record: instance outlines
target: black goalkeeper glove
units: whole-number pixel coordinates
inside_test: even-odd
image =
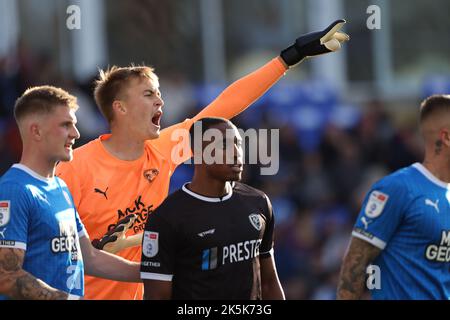
[[[118,221],[118,223],[112,228],[100,239],[95,239],[91,242],[94,247],[100,250],[103,250],[112,253],[116,253],[123,249],[130,247],[135,246],[141,245],[142,238],[142,234],[137,234],[126,238],[126,233],[133,224],[137,216],[133,214],[131,214]]]
[[[305,58],[339,50],[341,47],[341,43],[350,39],[348,35],[339,31],[346,22],[346,21],[342,19],[334,22],[324,30],[322,31],[310,33],[303,35],[296,39],[295,43],[281,52],[280,56],[288,66],[293,66],[300,62]]]

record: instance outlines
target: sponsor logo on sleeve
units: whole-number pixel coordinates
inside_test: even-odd
[[[378,191],[373,191],[370,195],[367,203],[365,209],[365,215],[369,218],[375,218],[381,215],[389,197],[388,195],[382,192]]]
[[[361,228],[355,227],[354,230],[357,234],[358,233],[371,240],[375,238],[375,236]]]
[[[0,227],[7,225],[10,219],[10,201],[8,200],[0,200]]]
[[[16,241],[10,240],[0,240],[0,246],[4,246],[15,247],[16,245]]]
[[[151,258],[157,255],[159,248],[158,244],[159,238],[159,233],[157,232],[146,231],[145,230],[144,235],[142,250],[142,251],[145,257]]]

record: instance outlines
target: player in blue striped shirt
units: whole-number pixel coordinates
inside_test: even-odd
[[[367,283],[373,299],[450,299],[450,133],[450,95],[436,95],[428,98],[420,106],[420,129],[425,142],[425,156],[424,161],[399,170],[375,183],[367,195],[352,232],[352,239],[343,262],[338,289],[338,299],[360,299]],[[375,266],[372,270],[366,284],[366,268],[371,264]]]
[[[72,157],[72,146],[79,135],[76,125],[75,111],[77,110],[76,98],[61,89],[48,86],[29,89],[17,101],[14,111],[23,143],[23,151],[20,163],[12,166],[0,180],[0,300],[11,298],[16,299],[80,299],[84,293],[84,267],[88,274],[120,281],[140,282],[139,264],[93,248],[83,225],[80,220],[69,191],[64,181],[53,175],[57,161],[70,161]]]

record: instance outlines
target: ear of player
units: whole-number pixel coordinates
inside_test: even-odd
[[[112,253],[116,253],[125,248],[132,246],[134,246],[136,241],[135,236],[126,237],[126,233],[132,226],[137,216],[133,214],[131,214],[118,221],[118,223],[112,228],[100,239],[95,239],[91,242],[94,247],[100,250],[103,250]],[[141,235],[139,235],[139,241],[138,246],[140,243]]]
[[[288,66],[293,66],[297,64],[307,57],[309,57],[339,50],[342,43],[349,40],[351,38],[346,34],[339,31],[347,21],[341,19],[335,21],[322,31],[310,33],[303,35],[296,39],[295,43],[281,52],[281,56],[282,58]]]

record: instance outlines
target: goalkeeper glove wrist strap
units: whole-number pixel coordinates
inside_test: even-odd
[[[280,55],[281,57],[288,66],[292,66],[302,61],[306,56],[299,53],[294,44],[294,45],[291,46],[283,50]]]

